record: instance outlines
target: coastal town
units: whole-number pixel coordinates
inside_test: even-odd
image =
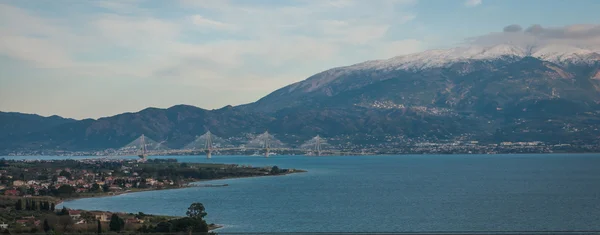
[[[103,158],[97,159],[67,160],[47,160],[21,161],[0,159],[0,231],[7,231],[13,233],[34,233],[40,231],[83,232],[107,230],[114,231],[124,230],[141,232],[164,231],[155,227],[164,222],[172,223],[167,232],[172,232],[173,223],[178,224],[180,219],[168,216],[148,215],[140,212],[136,214],[131,213],[75,210],[58,206],[62,201],[79,198],[108,196],[141,191],[171,189],[185,187],[223,187],[228,185],[192,184],[198,181],[216,179],[276,175],[301,172],[301,170],[281,169],[276,166],[268,167],[255,167],[240,165],[185,163],[179,163],[173,159],[152,159],[145,161]],[[208,229],[218,228],[213,224],[207,224]]]

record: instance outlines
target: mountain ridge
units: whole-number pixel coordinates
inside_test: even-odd
[[[168,147],[179,148],[208,130],[220,136],[240,138],[267,130],[292,143],[317,135],[342,139],[358,144],[386,136],[402,136],[403,141],[431,141],[469,138],[493,142],[527,140],[556,141],[596,141],[595,132],[599,128],[600,100],[600,57],[595,51],[581,50],[571,53],[569,47],[521,48],[504,45],[492,47],[478,47],[428,51],[416,54],[396,57],[387,60],[371,61],[330,69],[279,89],[253,103],[210,110],[188,105],[176,105],[165,109],[147,108],[140,111],[91,120],[68,122],[33,133],[21,134],[0,144],[0,149],[19,149],[37,147],[65,149],[97,149],[121,147],[142,134],[157,140],[167,140]]]

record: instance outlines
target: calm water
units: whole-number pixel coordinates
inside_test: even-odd
[[[231,184],[229,187],[211,188],[195,188],[127,194],[114,197],[84,199],[63,203],[69,208],[148,213],[155,214],[184,215],[187,207],[193,202],[202,202],[207,208],[209,222],[225,225],[221,232],[284,232],[307,231],[346,232],[452,231],[475,231],[600,230],[600,155],[448,155],[444,156],[371,156],[327,157],[275,156],[269,159],[245,156],[216,156],[209,161],[200,157],[175,157],[184,162],[215,162],[260,165],[276,165],[280,167],[305,169],[310,172],[285,176],[220,180],[215,182]]]

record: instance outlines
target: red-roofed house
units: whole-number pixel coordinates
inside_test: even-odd
[[[6,190],[4,193],[4,195],[9,196],[19,196],[20,194],[21,193],[17,190],[13,189],[9,190]]]
[[[81,211],[77,210],[69,210],[68,213],[69,211],[69,215],[72,219],[76,220],[80,218],[81,216]]]

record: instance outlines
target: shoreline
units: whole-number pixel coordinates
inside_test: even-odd
[[[252,176],[232,177],[228,177],[216,179],[210,179],[194,181],[191,181],[182,186],[176,187],[157,189],[149,189],[139,190],[132,192],[118,192],[120,193],[102,195],[86,197],[81,197],[64,199],[60,199],[56,201],[56,207],[59,208],[61,204],[65,202],[72,201],[80,199],[93,198],[110,197],[115,196],[132,193],[136,193],[152,191],[156,191],[171,190],[188,188],[199,187],[215,187],[215,186],[195,186],[191,184],[202,182],[206,182],[220,180],[236,179],[249,178],[255,178],[266,177],[270,176],[273,177],[284,176],[299,173],[305,173],[309,171],[303,170],[298,170],[294,169],[294,172],[284,173],[276,175],[260,175]],[[209,231],[217,230],[225,227],[224,225],[214,224],[209,224]],[[178,218],[182,216],[176,216],[156,214],[148,214],[151,216],[157,216],[174,217]],[[126,213],[128,212],[110,211],[104,211],[102,212],[119,213]],[[228,184],[224,184],[216,186],[216,187],[228,187]],[[100,210],[93,210],[77,209],[84,211],[102,211]]]
[[[93,198],[98,198],[116,196],[125,194],[145,192],[152,191],[159,191],[181,189],[187,188],[202,187],[228,187],[228,184],[220,185],[212,185],[208,186],[204,185],[194,185],[195,183],[215,181],[218,180],[237,179],[248,178],[273,177],[282,176],[299,173],[305,173],[309,171],[303,170],[298,170],[294,169],[294,172],[284,173],[276,175],[259,175],[249,176],[233,177],[229,177],[210,179],[194,180],[187,182],[183,185],[175,187],[155,188],[142,189],[133,191],[126,191],[110,193],[102,194],[92,196],[85,195],[81,197],[76,197],[63,199],[57,198],[56,205],[58,206],[64,202],[76,200],[80,199]]]

